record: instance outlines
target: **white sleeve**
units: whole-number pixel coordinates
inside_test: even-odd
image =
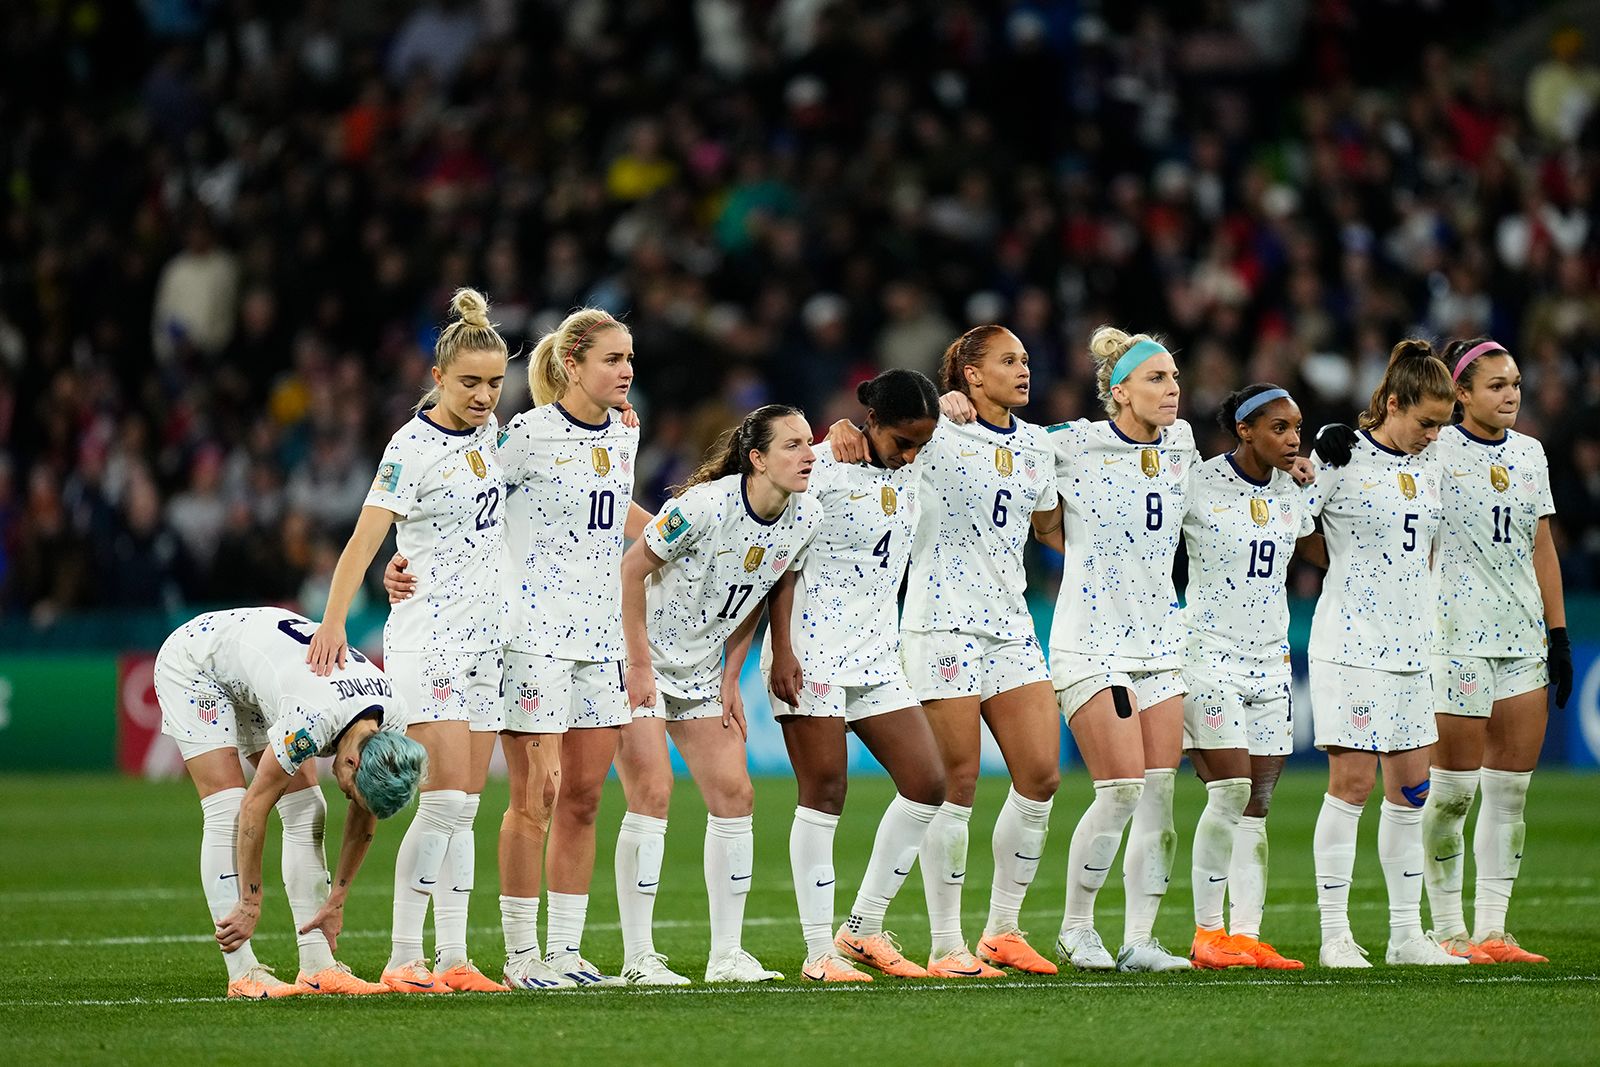
[[[407,448],[407,442],[397,436],[387,446],[363,505],[386,509],[404,518],[410,514],[418,499],[420,482],[424,473],[420,459]]]
[[[655,518],[645,529],[644,538],[647,548],[660,559],[670,560],[682,555],[706,533],[711,524],[709,510],[702,501],[702,495],[691,490],[683,495],[667,502]]]
[[[1049,440],[1042,438],[1040,442],[1044,447],[1045,456],[1044,469],[1041,476],[1040,490],[1033,509],[1035,514],[1054,510],[1060,503],[1055,457]]]
[[[496,449],[496,459],[502,470],[508,486],[520,485],[526,480],[532,451],[532,441],[527,427],[519,416],[499,431]]]

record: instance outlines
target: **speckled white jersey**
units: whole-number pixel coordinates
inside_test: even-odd
[[[687,700],[711,700],[718,697],[724,644],[742,620],[758,609],[772,586],[786,570],[799,569],[822,520],[822,507],[807,494],[792,494],[783,512],[770,522],[760,519],[748,505],[744,476],[736,474],[695,486],[665,504],[645,530],[644,542],[655,555],[668,562],[646,582],[646,619],[657,686],[665,694]]]
[[[1014,416],[1008,430],[978,420],[961,426],[942,418],[929,442],[919,454],[918,510],[902,624],[903,630],[918,632],[956,632],[985,635],[998,640],[1019,640],[1034,637],[1033,623],[1025,602],[1026,578],[1023,557],[1033,513],[1053,510],[1057,503],[1055,465],[1041,429]]]
[[[556,402],[516,415],[499,434],[498,458],[507,482],[506,537],[511,565],[511,602],[507,644],[512,651],[579,661],[623,660],[620,570],[624,527],[632,497],[633,473],[640,431],[611,418],[595,426],[577,421]]]
[[[1062,502],[1066,553],[1049,648],[1092,659],[1107,670],[1168,670],[1182,666],[1183,633],[1172,576],[1174,558],[1183,523],[1188,483],[1199,461],[1191,428],[1183,419],[1163,429],[1158,441],[1140,443],[1127,438],[1110,421],[1085,419],[1048,428]]]
[[[222,715],[258,717],[267,728],[267,744],[285,772],[292,775],[313,755],[331,755],[337,738],[360,715],[376,709],[382,729],[404,731],[407,706],[383,672],[352,646],[344,666],[325,678],[316,676],[305,662],[306,650],[318,625],[291,611],[278,608],[245,608],[202,614],[169,636],[157,656],[157,679],[166,731],[182,739],[186,732],[180,728],[191,716],[199,730],[215,725]]]
[[[1555,514],[1545,453],[1538,440],[1509,430],[1499,443],[1473,437],[1457,425],[1445,429],[1431,450],[1437,454],[1443,489],[1443,517],[1440,537],[1438,623],[1433,651],[1441,655],[1501,658],[1546,656],[1544,607],[1533,564],[1534,540],[1540,518]]]
[[[839,686],[866,686],[901,679],[897,611],[898,593],[911,549],[916,504],[917,462],[892,471],[867,464],[843,464],[834,459],[830,445],[816,446],[816,458],[807,495],[821,505],[825,516],[801,567],[793,604],[791,637],[805,680]],[[760,662],[769,666],[772,658],[770,628]]]
[[[495,454],[498,427],[492,415],[485,426],[452,432],[434,424],[425,409],[393,434],[364,503],[397,513],[396,543],[418,582],[413,597],[391,607],[384,634],[384,653],[437,650],[484,651],[500,648],[503,641],[507,564],[504,532],[505,482]]]
[[[1238,468],[1231,455],[1223,454],[1199,465],[1191,482],[1182,528],[1190,566],[1182,620],[1186,631],[1185,666],[1262,676],[1289,673],[1289,615],[1285,575],[1297,540],[1314,530],[1310,496],[1288,473],[1273,468],[1264,482],[1253,481]]]
[[[1430,561],[1441,517],[1440,467],[1432,446],[1415,456],[1384,448],[1362,431],[1346,466],[1336,469],[1320,464],[1310,493],[1312,514],[1321,517],[1330,563],[1315,610],[1309,648],[1311,657],[1333,663],[1403,673],[1429,669],[1437,594]]]

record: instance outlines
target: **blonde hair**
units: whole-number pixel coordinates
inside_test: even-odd
[[[1110,380],[1117,362],[1135,343],[1148,340],[1166,347],[1160,336],[1142,333],[1130,334],[1111,325],[1101,325],[1093,331],[1088,342],[1088,351],[1096,366],[1095,380],[1099,397],[1108,416],[1114,418],[1119,414],[1121,406],[1112,395]]]
[[[606,311],[599,308],[585,307],[572,312],[554,329],[539,340],[529,360],[528,369],[529,390],[535,405],[544,405],[559,400],[571,383],[565,368],[565,359],[570,356],[576,363],[581,363],[603,329],[614,328],[631,335],[630,330]]]
[[[1446,400],[1454,404],[1456,400],[1455,383],[1446,365],[1436,356],[1430,343],[1422,339],[1404,339],[1393,347],[1384,376],[1370,398],[1368,409],[1359,416],[1359,428],[1371,430],[1382,425],[1387,415],[1387,399],[1392,396],[1400,410],[1408,409],[1426,399]]]
[[[441,332],[436,342],[434,352],[434,365],[442,375],[461,353],[467,351],[490,351],[509,356],[507,345],[488,318],[489,305],[484,295],[471,288],[460,288],[452,296],[451,311],[454,318]],[[413,411],[419,411],[437,404],[441,394],[440,388],[436,385],[423,394]]]

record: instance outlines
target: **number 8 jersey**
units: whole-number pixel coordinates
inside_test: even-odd
[[[1337,469],[1320,464],[1311,490],[1313,515],[1321,516],[1330,564],[1314,614],[1309,650],[1312,659],[1403,674],[1429,669],[1437,600],[1430,558],[1441,517],[1440,469],[1434,445],[1415,456],[1381,446],[1364,430],[1353,447],[1350,463]]]

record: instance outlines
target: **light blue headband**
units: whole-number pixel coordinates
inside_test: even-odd
[[[1144,339],[1133,344],[1119,359],[1113,368],[1109,385],[1114,386],[1120,384],[1140,365],[1157,354],[1167,354],[1167,350],[1155,341]]]
[[[1234,415],[1234,422],[1243,422],[1252,414],[1266,404],[1276,400],[1290,398],[1289,392],[1281,388],[1273,388],[1253,396],[1239,404]]]

